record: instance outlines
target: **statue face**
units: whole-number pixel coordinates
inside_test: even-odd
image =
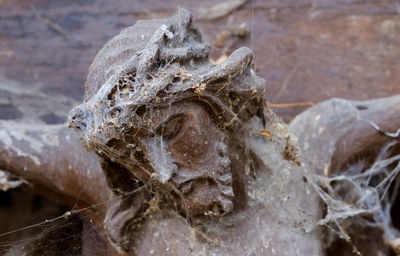
[[[182,196],[178,201],[184,201],[181,207],[189,212],[190,216],[207,215],[217,216],[232,210],[232,200],[233,195],[232,184],[232,177],[230,169],[230,162],[227,152],[227,148],[224,142],[224,135],[219,129],[205,106],[200,103],[190,102],[178,102],[168,107],[149,110],[143,116],[145,125],[134,133],[135,150],[139,150],[143,153],[145,161],[141,165],[148,170],[161,184],[172,185],[177,189]],[[136,166],[132,164],[129,170],[135,174],[141,170]]]

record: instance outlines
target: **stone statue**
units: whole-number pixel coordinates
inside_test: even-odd
[[[90,68],[86,86],[86,101],[70,113],[70,124],[77,132],[86,148],[97,153],[109,185],[116,195],[129,192],[144,184],[151,185],[132,198],[122,198],[109,209],[104,224],[111,242],[120,253],[127,252],[132,247],[140,251],[147,243],[140,242],[147,232],[163,224],[164,220],[158,217],[160,222],[156,225],[143,220],[139,225],[138,220],[150,207],[148,202],[157,195],[164,202],[170,202],[163,207],[176,211],[185,224],[180,227],[188,231],[198,226],[202,227],[205,236],[210,236],[211,244],[190,236],[183,239],[178,251],[208,251],[217,254],[244,255],[254,251],[263,254],[274,251],[274,244],[285,241],[297,244],[295,248],[286,248],[285,256],[297,250],[307,250],[311,255],[321,250],[316,233],[309,234],[310,220],[318,217],[318,204],[316,199],[301,201],[298,196],[308,197],[305,185],[290,192],[290,184],[304,183],[299,165],[298,152],[294,141],[283,124],[272,113],[265,110],[263,98],[265,87],[264,81],[255,74],[252,53],[247,47],[238,49],[223,63],[216,65],[211,64],[208,59],[210,46],[203,42],[199,30],[193,25],[191,14],[181,8],[173,17],[163,20],[140,21],[125,30],[106,44],[96,57]],[[290,225],[283,240],[275,236],[271,230],[282,228],[281,225]],[[245,241],[226,239],[233,233]]]
[[[313,157],[300,156],[295,136],[290,133],[288,128],[264,103],[265,83],[255,72],[252,52],[247,48],[241,48],[233,52],[225,62],[215,65],[208,61],[210,46],[204,42],[188,11],[180,8],[175,15],[167,19],[139,21],[133,26],[125,29],[102,48],[90,67],[86,85],[85,101],[70,112],[69,125],[76,133],[62,125],[24,127],[5,121],[0,128],[0,168],[24,178],[49,196],[70,204],[77,203],[81,209],[70,213],[81,212],[89,216],[98,235],[96,239],[105,243],[105,247],[97,248],[87,243],[82,247],[82,255],[94,253],[113,255],[322,255],[324,250],[317,223],[322,217],[322,210],[318,195],[309,180],[315,169],[310,164],[321,152],[311,152],[309,147],[301,147]],[[303,143],[302,127],[308,127],[298,119],[292,127]]]

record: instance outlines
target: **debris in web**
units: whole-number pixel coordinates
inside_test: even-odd
[[[329,177],[317,175],[313,176],[313,180],[312,184],[326,206],[326,214],[324,218],[320,220],[318,224],[326,226],[348,242],[351,242],[351,238],[345,227],[349,227],[353,223],[357,223],[362,226],[376,228],[383,230],[383,237],[385,241],[392,241],[400,236],[400,232],[393,226],[392,219],[390,212],[395,200],[398,190],[400,181],[396,179],[400,171],[400,155],[396,154],[395,150],[399,145],[399,141],[392,141],[382,147],[374,160],[372,164],[368,164],[366,159],[362,159],[355,163],[347,165],[347,169],[340,172],[341,174]]]

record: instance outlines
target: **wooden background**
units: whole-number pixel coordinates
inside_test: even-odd
[[[0,0],[0,118],[9,119],[18,117],[19,100],[5,94],[13,87],[26,89],[28,94],[38,91],[46,96],[40,104],[31,104],[33,108],[43,105],[48,111],[41,110],[41,120],[48,123],[62,122],[68,109],[83,99],[83,87],[88,68],[97,51],[111,38],[124,28],[133,24],[139,19],[165,17],[173,13],[179,5],[195,12],[196,21],[204,36],[213,45],[212,56],[215,60],[224,53],[241,46],[251,47],[255,53],[258,73],[267,81],[266,99],[273,103],[317,102],[333,97],[362,100],[400,93],[400,2],[387,0],[313,0],[292,0],[246,1],[230,0],[226,1],[166,0],[162,1],[94,0],[71,1],[67,0],[36,0],[32,1]],[[307,107],[276,108],[277,113],[287,121]],[[229,35],[229,28],[245,22],[248,34],[242,38]],[[216,10],[234,6],[238,2],[245,2],[223,17],[212,18]]]

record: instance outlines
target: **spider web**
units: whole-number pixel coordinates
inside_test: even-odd
[[[53,218],[45,219],[45,220],[0,234],[0,252],[6,255],[60,255],[59,253],[66,255],[81,255],[81,245],[83,236],[92,236],[94,231],[93,228],[88,230],[82,229],[86,222],[92,223],[93,221],[82,213],[87,210],[103,204],[109,204],[116,200],[133,195],[137,192],[149,186],[144,185],[134,190],[101,202],[84,208],[76,209],[76,206]],[[58,205],[44,198],[44,202],[38,202],[46,204],[53,209],[49,213],[61,212],[69,207]],[[35,198],[37,201],[42,199]],[[41,209],[35,209],[40,211]],[[93,242],[97,240],[91,240]]]
[[[329,177],[313,176],[310,180],[314,181],[314,187],[327,207],[327,214],[318,224],[328,226],[331,231],[350,242],[350,237],[347,231],[342,228],[346,222],[357,221],[363,225],[383,229],[385,239],[392,239],[399,236],[399,231],[393,227],[390,210],[394,202],[394,196],[400,186],[400,182],[395,180],[400,170],[400,156],[392,154],[394,148],[400,144],[396,140],[382,147],[372,165],[368,166],[363,159],[356,163],[349,165],[347,169],[342,171],[340,175]],[[55,210],[48,216],[56,216],[51,218],[38,221],[34,220],[32,224],[26,225],[22,224],[20,228],[16,228],[10,231],[0,234],[0,253],[6,253],[3,255],[21,255],[25,252],[29,255],[75,255],[82,255],[82,237],[93,237],[91,248],[102,247],[101,241],[96,240],[96,230],[83,227],[92,222],[90,218],[81,213],[90,208],[94,208],[100,204],[108,204],[118,199],[130,196],[148,186],[144,185],[134,190],[124,193],[109,200],[98,203],[85,208],[77,209],[75,205],[71,208],[54,204]],[[250,2],[252,11],[250,38],[250,47],[254,52],[254,0]],[[232,45],[227,48],[222,48],[213,46],[212,50],[221,56],[233,49]],[[160,145],[164,138],[160,137]],[[46,200],[45,203],[52,204]]]
[[[23,203],[33,205],[38,204],[40,207],[33,206],[28,209],[22,210],[22,215],[20,219],[29,218],[16,225],[9,231],[0,234],[0,254],[9,256],[16,255],[82,255],[82,237],[93,237],[91,248],[99,247],[103,247],[102,242],[96,240],[96,231],[87,224],[93,221],[82,213],[101,204],[111,204],[119,199],[134,195],[137,192],[147,187],[147,184],[132,191],[124,193],[109,200],[98,203],[85,208],[78,209],[76,205],[71,208],[31,194],[28,192],[21,191],[18,187],[15,191],[2,192],[3,196],[10,196],[14,203],[19,204]],[[216,56],[223,56],[228,52],[232,52],[235,48],[234,44],[238,42],[238,37],[233,34],[231,40],[226,47],[218,47],[212,46],[212,50]],[[250,36],[251,36],[249,47],[254,51],[253,24],[254,0],[251,3],[252,15]],[[11,214],[18,210],[19,206],[10,205],[10,208],[14,209]],[[234,14],[232,14],[229,23],[233,23]],[[161,135],[160,144],[162,145],[163,139]],[[150,119],[154,113],[150,112]],[[8,213],[3,207],[2,211]],[[47,211],[46,207],[51,209]],[[8,229],[4,227],[2,230]],[[80,200],[77,197],[76,201]]]

